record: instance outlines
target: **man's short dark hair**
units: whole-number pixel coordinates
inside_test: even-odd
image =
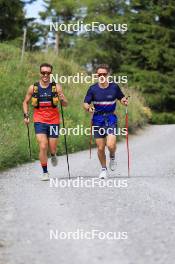
[[[109,74],[110,70],[109,65],[107,64],[101,64],[96,67],[96,72],[100,69],[105,69]]]
[[[42,67],[47,67],[51,68],[51,72],[53,68],[54,67],[50,64],[46,63],[42,63],[40,66],[40,72]]]

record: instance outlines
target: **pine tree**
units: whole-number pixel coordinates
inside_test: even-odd
[[[158,112],[168,112],[175,111],[175,74],[174,76],[175,60],[175,6],[174,1],[158,0],[151,1],[145,0],[131,0],[126,13],[129,20],[128,23],[129,30],[126,36],[126,44],[127,48],[125,54],[123,69],[128,72],[133,83],[138,86],[139,89],[144,92],[146,100],[153,109]]]
[[[22,35],[23,27],[25,24],[25,20],[24,9],[23,11],[24,4],[22,1],[16,0],[10,1],[12,0],[0,0],[0,39],[1,41],[6,40],[10,40]]]

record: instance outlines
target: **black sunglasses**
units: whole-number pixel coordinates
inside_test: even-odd
[[[98,77],[104,76],[105,77],[109,74],[107,73],[100,73],[99,72]]]
[[[42,71],[41,74],[44,75],[50,75],[51,73],[52,72]]]

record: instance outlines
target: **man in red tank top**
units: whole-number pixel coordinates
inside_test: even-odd
[[[26,125],[30,123],[29,116],[29,103],[32,98],[32,103],[34,107],[34,112],[33,117],[34,125],[36,136],[37,141],[39,145],[39,157],[43,171],[43,175],[41,180],[49,180],[49,174],[47,168],[48,154],[48,148],[51,154],[51,162],[53,166],[57,166],[57,158],[56,154],[59,134],[60,118],[60,114],[59,110],[57,106],[59,99],[63,106],[67,106],[67,100],[63,93],[61,86],[57,84],[50,83],[50,75],[52,72],[53,66],[47,63],[40,64],[40,79],[38,83],[34,85],[30,85],[28,89],[27,93],[23,102],[24,122]]]

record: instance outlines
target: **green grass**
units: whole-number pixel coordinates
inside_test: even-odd
[[[0,120],[0,170],[7,168],[29,161],[28,145],[27,136],[27,131],[26,127],[23,123],[22,103],[28,86],[38,80],[39,65],[44,62],[48,62],[54,65],[54,73],[59,73],[59,75],[74,75],[78,72],[83,72],[79,66],[71,60],[66,59],[63,57],[56,57],[53,52],[46,53],[42,52],[38,53],[27,53],[22,64],[20,62],[20,50],[8,44],[0,44],[0,73],[1,71],[0,86],[1,101],[0,108],[1,113]],[[63,87],[64,92],[69,102],[69,106],[64,108],[66,127],[76,127],[79,123],[89,128],[90,122],[90,117],[88,113],[85,113],[82,107],[84,96],[88,88],[88,84],[65,84]],[[147,123],[149,112],[144,106],[144,102],[142,97],[138,93],[134,92],[134,87],[127,91],[131,96],[129,108],[129,123],[131,132]],[[73,152],[89,148],[89,136],[68,136],[67,140],[68,144],[69,152]],[[32,159],[38,159],[38,147],[36,141],[32,121],[30,127],[32,151]],[[119,126],[124,128],[125,115],[125,111],[124,107],[120,105],[118,109],[119,119]],[[64,154],[64,141],[63,136],[61,136],[58,148],[58,155]],[[30,107],[30,115],[32,118],[32,107]]]
[[[153,112],[153,113],[151,121],[152,124],[175,124],[175,112],[170,112],[172,113],[165,112],[161,113]]]

